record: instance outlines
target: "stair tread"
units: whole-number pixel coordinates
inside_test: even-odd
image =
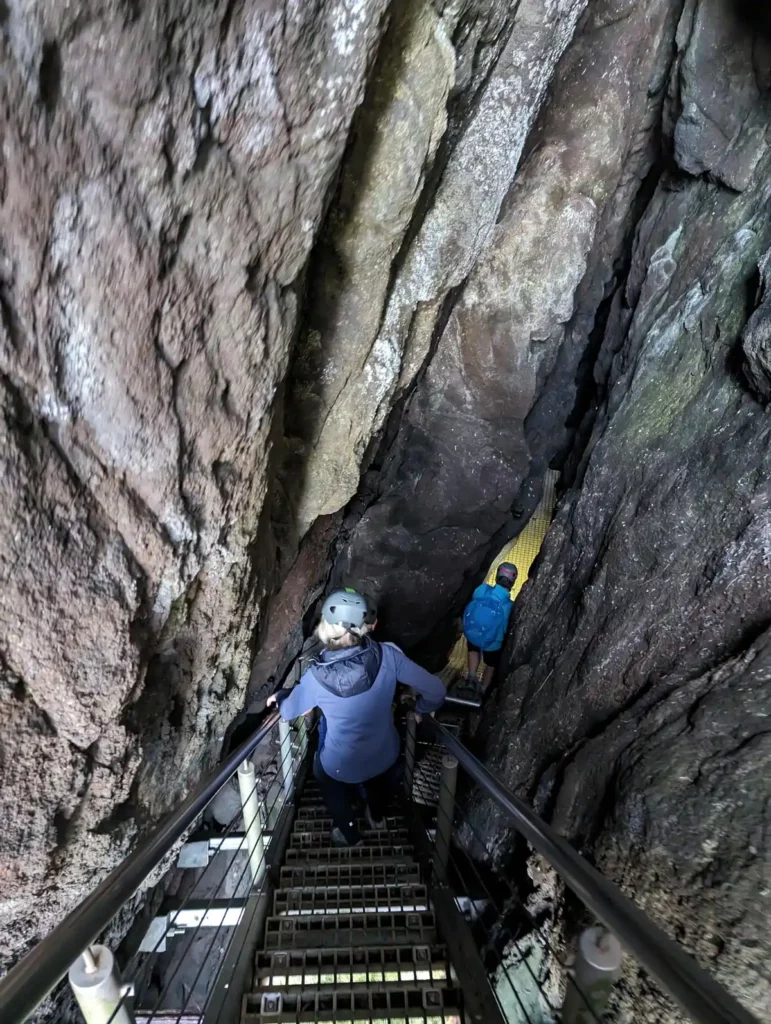
[[[332,864],[349,863],[397,864],[414,863],[412,846],[365,846],[358,847],[301,847],[291,848],[286,851],[285,866],[291,866],[318,863]]]
[[[333,830],[334,822],[328,815],[323,816],[303,817],[298,815],[292,830],[296,833],[303,831],[307,833],[326,833]],[[392,814],[386,817],[386,826],[377,831],[406,831],[406,822],[400,814]],[[354,818],[357,827],[363,831],[374,831],[367,818]]]
[[[429,904],[426,886],[418,883],[387,885],[366,885],[311,887],[293,887],[277,890],[274,894],[274,915],[306,916],[311,915],[354,913],[368,913],[393,910],[411,911],[427,909]]]
[[[461,994],[456,987],[428,988],[405,986],[386,991],[348,990],[327,993],[289,994],[267,992],[247,995],[244,1000],[243,1020],[248,1023],[264,1020],[297,1022],[334,1021],[357,1019],[360,1012],[379,1019],[395,1016],[399,1019],[429,1019],[433,1021],[456,1021],[460,1024]]]
[[[330,818],[330,813],[323,801],[313,801],[308,804],[300,804],[297,808],[297,816],[302,819],[309,820],[327,819]],[[403,820],[404,816],[397,812],[391,811],[386,814],[386,818],[390,820],[398,818]],[[364,814],[357,814],[357,820],[365,820]]]
[[[409,836],[406,830],[369,830],[362,833],[364,846],[384,846],[403,847],[409,845]],[[331,831],[318,832],[294,830],[290,838],[290,849],[323,847],[333,845],[331,841]]]
[[[332,947],[324,949],[258,952],[256,958],[256,977],[274,973],[291,974],[297,972],[365,968],[381,970],[388,966],[409,967],[423,970],[438,963],[449,965],[447,950],[442,943],[429,945],[399,944],[376,947]]]
[[[401,861],[397,863],[353,862],[330,864],[313,864],[306,867],[296,866],[282,866],[280,873],[280,884],[281,888],[314,887],[319,888],[342,885],[372,885],[420,883],[420,869],[417,864]]]
[[[432,945],[436,940],[435,920],[432,911],[385,911],[369,914],[343,914],[331,916],[271,917],[266,921],[265,950],[311,949],[326,946],[388,945],[392,943],[402,945],[412,942],[419,945]]]

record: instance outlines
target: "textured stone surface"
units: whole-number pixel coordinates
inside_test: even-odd
[[[767,855],[768,750],[758,706],[768,694],[768,635],[755,642],[771,621],[771,424],[743,369],[742,332],[756,304],[757,279],[771,235],[768,217],[771,167],[767,145],[760,156],[741,134],[755,123],[737,106],[731,125],[737,153],[743,153],[745,185],[740,193],[719,182],[672,173],[663,176],[638,225],[629,273],[614,297],[595,371],[603,403],[588,415],[592,438],[545,546],[537,576],[521,594],[512,669],[482,737],[494,765],[585,847],[762,1018],[768,1015],[771,999],[764,973],[771,949],[754,915],[752,895]],[[696,14],[688,5],[680,25],[671,101],[664,124],[676,124],[684,86],[683,67],[700,47],[713,5],[704,2]],[[675,1020],[646,983],[630,978],[623,1013],[647,1020]],[[768,47],[755,40],[755,61],[744,61],[745,76],[766,65]],[[706,140],[698,136],[693,152],[705,153]]]
[[[771,250],[764,255],[760,265],[761,284],[758,295],[758,306],[748,322],[742,336],[742,345],[745,358],[744,371],[749,382],[759,399],[767,403],[771,397]]]
[[[687,0],[678,36],[682,57],[679,67],[679,114],[674,133],[674,156],[679,166],[690,174],[709,176],[737,191],[746,188],[767,147],[767,135],[771,105],[769,94],[769,69],[764,48],[736,15],[736,4]],[[716,75],[716,57],[719,71]]]
[[[283,477],[303,531],[319,513],[332,513],[341,508],[358,488],[361,455],[378,423],[362,373],[372,376],[370,357],[380,326],[395,261],[447,122],[446,104],[454,79],[454,52],[448,38],[454,26],[437,14],[430,0],[417,4],[398,4],[356,127],[354,141],[345,163],[338,195],[314,259],[306,325],[300,343],[301,358],[295,361],[290,399],[288,464]]]
[[[0,849],[2,956],[13,956],[49,926],[111,866],[136,831],[132,815],[151,820],[190,785],[243,701],[249,670],[251,634],[270,576],[273,551],[260,524],[268,485],[275,396],[285,374],[296,315],[295,281],[304,267],[380,34],[384,0],[317,4],[14,3],[2,4],[0,103],[4,155],[0,175],[0,380],[3,525],[0,530],[3,804],[4,825]]]
[[[411,399],[380,482],[377,500],[368,508],[337,567],[339,575],[383,594],[383,626],[410,646],[433,637],[472,575],[485,565],[493,537],[509,537],[516,529],[510,511],[515,500],[528,512],[537,504],[542,470],[566,442],[565,425],[576,400],[575,378],[608,283],[613,280],[633,204],[655,155],[654,134],[662,104],[679,4],[657,1],[633,5],[617,1],[593,5],[552,83],[550,104],[533,134],[530,151],[506,200],[486,251],[479,259],[448,318],[429,365]]]
[[[658,699],[645,696],[599,736],[586,743],[567,768],[555,812],[555,824],[575,834],[598,835],[593,851],[601,868],[615,878],[645,911],[688,947],[719,980],[764,1020],[771,1006],[771,987],[767,977],[768,947],[766,894],[771,766],[771,732],[768,721],[768,697],[771,686],[771,630],[767,630],[743,654],[681,685],[662,679]],[[640,1020],[637,968],[631,961],[618,999],[616,1020]],[[680,1019],[668,1004],[659,1017],[649,1003],[645,1019]],[[588,790],[595,796],[593,805],[586,800]]]
[[[410,384],[423,362],[445,299],[466,277],[490,241],[502,203],[514,177],[527,134],[538,111],[554,67],[570,39],[586,0],[521,0],[512,26],[499,14],[497,5],[470,5],[480,23],[465,45],[477,59],[471,79],[463,84],[470,96],[458,115],[426,201],[418,202],[421,162],[436,145],[437,114],[431,113],[450,84],[446,71],[434,73],[425,111],[420,104],[404,104],[398,90],[386,108],[386,117],[407,117],[407,131],[390,133],[395,152],[383,148],[378,133],[361,143],[372,151],[372,164],[362,166],[362,156],[354,149],[342,196],[343,210],[351,206],[351,193],[362,186],[371,172],[378,175],[377,195],[383,190],[391,206],[376,256],[392,258],[411,217],[410,236],[396,262],[376,268],[376,280],[352,268],[352,291],[340,294],[334,281],[322,280],[310,319],[316,330],[307,337],[308,354],[298,398],[312,420],[302,433],[313,446],[305,452],[303,484],[295,507],[301,531],[319,514],[339,510],[356,491],[364,454],[401,389]],[[410,15],[415,38],[404,44],[409,83],[416,74],[409,62],[417,60],[421,69],[434,60],[445,68],[442,38],[453,26],[435,23],[430,58],[417,48],[426,20]],[[341,273],[349,272],[350,248],[361,246],[371,231],[365,223],[341,238],[333,223],[331,243],[344,258]],[[378,155],[401,169],[397,182],[379,170]],[[359,309],[361,289],[366,289],[375,305]],[[501,35],[505,43],[490,54],[489,36],[494,42]],[[449,4],[445,19],[451,20],[456,7]]]

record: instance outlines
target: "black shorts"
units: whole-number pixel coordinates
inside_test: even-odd
[[[486,666],[494,669],[498,667],[501,658],[502,648],[494,651],[484,651],[479,647],[467,641],[469,651],[480,655]]]

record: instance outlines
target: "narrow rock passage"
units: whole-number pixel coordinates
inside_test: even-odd
[[[498,566],[505,561],[517,566],[518,575],[511,592],[511,600],[515,602],[529,577],[531,568],[539,552],[553,518],[556,504],[556,491],[559,475],[556,471],[550,470],[545,473],[542,498],[532,516],[520,534],[512,541],[506,544],[491,564],[485,580],[488,584],[494,584]],[[450,652],[446,668],[440,673],[447,686],[466,674],[468,648],[466,639],[462,634]],[[516,630],[516,610],[513,610],[510,631]],[[500,672],[505,672],[505,665]]]

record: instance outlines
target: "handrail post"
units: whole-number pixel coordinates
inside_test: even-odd
[[[239,767],[237,775],[243,812],[244,828],[249,856],[249,868],[253,886],[259,885],[264,875],[265,865],[263,831],[260,803],[256,789],[256,774],[254,765],[248,758]]]
[[[417,727],[416,718],[414,712],[409,711],[406,716],[405,766],[405,772],[404,776],[405,786],[408,798],[412,799],[416,754],[416,739]]]
[[[435,869],[438,876],[442,878],[446,877],[450,849],[455,803],[455,797],[457,781],[458,760],[450,754],[444,754],[442,758],[442,764],[437,813],[435,849]]]
[[[574,971],[568,979],[566,995],[561,1014],[562,1024],[590,1024],[603,1017],[615,980],[619,977],[622,961],[622,948],[616,937],[601,926],[585,929],[580,935]]]
[[[87,948],[69,969],[68,980],[79,1006],[86,1024],[135,1024],[134,1014],[126,1003],[132,987],[123,985],[113,954],[105,945],[93,945]]]
[[[293,793],[294,783],[294,766],[292,758],[292,744],[290,723],[281,718],[279,722],[280,752],[281,768],[285,798],[287,801],[291,799]]]

